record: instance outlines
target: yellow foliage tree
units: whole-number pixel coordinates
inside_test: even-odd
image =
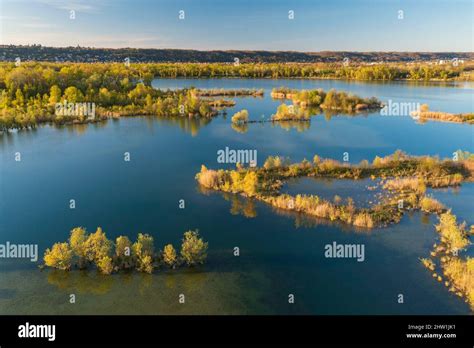
[[[208,243],[204,242],[199,236],[198,230],[194,231],[189,231],[185,232],[181,248],[181,255],[186,263],[191,266],[198,264],[203,264],[207,257],[207,253]]]
[[[171,267],[172,267],[176,264],[177,260],[177,254],[172,244],[169,244],[164,247],[163,256],[163,261],[168,265]]]
[[[87,259],[85,243],[88,238],[87,232],[83,227],[77,227],[71,230],[71,234],[69,240],[69,244],[74,254],[78,258],[80,269],[86,266],[85,264]]]
[[[112,246],[112,241],[108,240],[105,234],[99,226],[95,233],[90,234],[84,244],[85,252],[86,257],[88,261],[94,262],[97,264],[103,257],[111,255],[110,254]]]
[[[108,275],[112,273],[113,271],[113,265],[112,258],[108,256],[104,256],[97,262],[97,266],[101,273]]]
[[[245,193],[250,196],[254,196],[257,192],[258,188],[258,179],[257,175],[254,171],[250,171],[246,173],[246,174],[243,181],[242,188]]]
[[[133,253],[137,260],[137,269],[142,272],[152,273],[153,269],[154,241],[152,236],[146,234],[138,233],[137,241],[133,244],[132,249]]]
[[[44,259],[45,265],[51,267],[63,270],[69,270],[71,267],[71,261],[73,256],[73,252],[70,247],[68,243],[55,243],[50,251],[49,247],[45,252]]]

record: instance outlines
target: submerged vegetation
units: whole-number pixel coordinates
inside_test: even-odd
[[[435,227],[440,236],[440,244],[435,246],[430,258],[420,259],[424,266],[434,272],[440,266],[439,273],[433,273],[433,277],[440,281],[445,277],[445,285],[459,296],[463,296],[474,310],[474,258],[462,258],[457,254],[469,245],[468,231],[465,224],[458,224],[452,212],[437,200],[426,194],[426,187],[447,187],[460,185],[463,181],[474,180],[474,160],[471,154],[460,151],[456,152],[456,160],[446,159],[442,160],[436,157],[424,156],[419,157],[409,156],[397,150],[394,154],[384,157],[376,157],[371,165],[366,159],[357,165],[352,165],[331,159],[323,159],[316,155],[311,163],[307,160],[291,164],[287,158],[269,156],[262,167],[244,167],[238,163],[236,170],[213,170],[202,166],[196,178],[203,190],[216,190],[224,192],[224,196],[231,194],[238,194],[244,197],[265,202],[278,210],[300,214],[330,221],[337,221],[360,228],[369,229],[399,222],[406,211],[419,210],[429,214],[437,214],[440,223]],[[365,177],[378,178],[378,184],[385,192],[381,199],[366,208],[357,207],[351,197],[342,200],[338,195],[331,201],[316,195],[301,194],[293,195],[279,193],[284,181],[288,179],[302,177],[347,178],[356,180]],[[252,209],[250,217],[256,216],[256,212]],[[474,231],[474,225],[469,230]],[[239,202],[239,207],[244,205]]]
[[[339,91],[332,89],[326,93],[326,92],[321,89],[311,90],[296,90],[283,87],[272,89],[271,96],[276,99],[291,99],[295,105],[297,105],[302,108],[313,107],[317,107],[323,109],[351,113],[369,110],[382,109],[382,104],[377,98],[363,98],[343,91]]]
[[[420,106],[420,110],[414,111],[410,115],[416,117],[422,121],[431,120],[435,121],[448,122],[461,123],[474,124],[474,113],[466,113],[456,114],[444,112],[434,111],[430,111],[428,104],[424,104]]]
[[[244,109],[238,112],[233,115],[231,120],[233,124],[235,124],[239,125],[247,123],[249,115],[247,110]]]
[[[378,109],[382,108],[382,103],[375,98],[366,99],[341,91],[331,90],[327,93],[321,89],[315,90],[297,90],[281,87],[272,90],[271,96],[276,99],[291,99],[294,105],[288,105],[283,103],[278,106],[276,113],[272,115],[270,120],[249,120],[247,110],[242,110],[234,114],[232,118],[232,128],[238,132],[243,133],[247,131],[246,123],[263,123],[267,122],[280,123],[282,127],[287,128],[294,126],[301,130],[305,129],[295,125],[299,122],[305,123],[310,121],[311,115],[315,115],[319,113],[323,110],[329,114],[333,112],[354,113],[358,112]],[[219,89],[214,95],[219,95]]]
[[[274,121],[310,121],[310,113],[304,108],[296,106],[290,105],[289,106],[283,103],[277,108],[277,112],[272,116],[271,120]]]
[[[469,160],[460,161],[444,160],[429,156],[417,157],[409,156],[398,150],[394,154],[382,158],[376,157],[371,165],[368,161],[363,161],[356,166],[330,159],[325,159],[315,156],[312,163],[306,160],[292,164],[286,159],[270,156],[260,168],[238,166],[236,170],[211,170],[203,165],[196,177],[200,185],[210,189],[239,194],[263,201],[277,208],[293,211],[331,220],[368,228],[385,225],[399,221],[406,210],[416,209],[439,214],[446,209],[433,198],[425,195],[426,187],[445,187],[458,185],[463,181],[472,179],[473,172],[468,164]],[[383,179],[380,184],[387,193],[384,199],[368,208],[358,208],[350,198],[345,202],[332,202],[315,195],[297,195],[281,194],[280,189],[284,181],[290,178],[300,178],[302,177],[320,177],[357,179],[368,177]]]
[[[133,244],[127,236],[119,236],[115,242],[108,239],[99,226],[95,232],[90,234],[82,227],[76,227],[71,232],[69,242],[55,243],[51,249],[47,249],[44,255],[44,262],[46,266],[62,270],[69,270],[73,268],[82,269],[87,269],[93,266],[103,274],[110,274],[123,270],[131,270],[136,269],[137,271],[151,274],[156,269],[162,266],[174,268],[184,264],[191,266],[205,263],[207,256],[208,243],[204,242],[197,231],[188,231],[184,233],[179,257],[172,244],[166,245],[162,251],[155,251],[153,237],[147,234],[138,234],[137,239]]]
[[[470,257],[463,257],[460,255],[461,251],[471,244],[465,223],[458,224],[456,216],[451,213],[451,211],[447,211],[439,216],[439,222],[435,227],[440,236],[440,244],[435,244],[431,253],[431,258],[425,258],[421,259],[424,266],[433,272],[433,277],[437,278],[439,282],[443,281],[442,274],[445,277],[444,282],[445,286],[452,292],[461,297],[464,297],[474,311],[474,259]]]

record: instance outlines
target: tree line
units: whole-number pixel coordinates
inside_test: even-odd
[[[183,264],[193,266],[205,263],[207,256],[208,243],[203,241],[200,237],[198,231],[188,231],[184,233],[179,256],[172,244],[166,244],[162,250],[156,251],[154,245],[154,238],[147,234],[138,234],[137,239],[133,244],[127,236],[120,236],[116,238],[115,243],[109,239],[100,227],[93,233],[88,233],[82,226],[72,229],[68,242],[56,243],[45,251],[44,258],[45,266],[62,270],[81,269],[87,269],[93,266],[103,274],[109,274],[123,270],[136,270],[140,272],[151,273],[163,265],[173,269]]]

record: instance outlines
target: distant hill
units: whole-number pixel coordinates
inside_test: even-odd
[[[282,51],[243,51],[239,50],[223,51],[203,51],[183,49],[145,49],[125,48],[115,49],[79,47],[46,47],[39,45],[26,46],[6,45],[0,45],[0,61],[14,61],[16,57],[20,57],[22,61],[61,61],[84,62],[123,62],[127,57],[132,62],[206,62],[233,63],[236,57],[241,63],[254,62],[264,62],[268,63],[287,62],[309,63],[322,62],[339,62],[346,58],[353,62],[400,62],[446,60],[455,58],[467,60],[474,60],[474,52],[354,52],[332,51],[310,52]]]

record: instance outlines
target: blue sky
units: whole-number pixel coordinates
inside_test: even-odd
[[[474,51],[474,24],[473,0],[285,0],[67,0],[0,0],[1,44],[41,44],[47,46],[70,46],[164,48],[273,50],[319,51],[326,50],[369,51]],[[177,18],[181,9],[186,13],[184,21]],[[70,10],[75,10],[75,19],[70,19]],[[290,10],[294,12],[294,19],[288,19]],[[403,11],[403,19],[399,19],[399,10]]]

